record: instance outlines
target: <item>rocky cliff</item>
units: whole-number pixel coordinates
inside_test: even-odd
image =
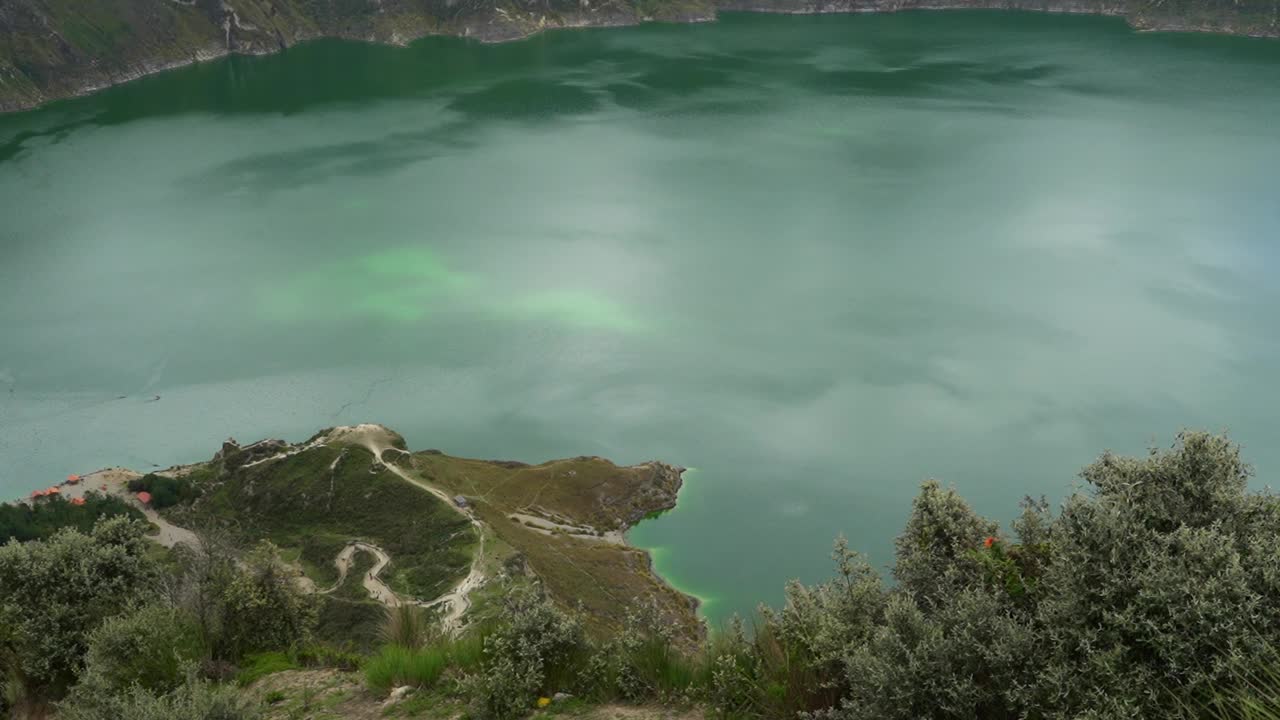
[[[1141,29],[1189,30],[1280,37],[1280,0],[501,0],[179,0],[1,0],[0,5],[0,111],[24,110],[50,100],[85,93],[161,70],[232,53],[267,54],[316,37],[336,37],[399,44],[430,34],[453,34],[492,42],[520,38],[547,28],[633,24],[647,20],[684,21],[713,19],[718,10],[800,13],[876,12],[933,8],[996,8],[1117,15]]]

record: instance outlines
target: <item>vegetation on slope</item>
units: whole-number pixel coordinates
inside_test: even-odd
[[[363,575],[374,567],[376,560],[369,552],[359,552],[341,585],[332,592],[322,596],[315,635],[327,642],[363,653],[370,652],[378,646],[386,612],[385,606],[371,599],[362,584]]]
[[[608,633],[554,596],[552,582],[514,572],[492,585],[493,613],[460,636],[447,636],[419,609],[405,606],[383,617],[378,651],[363,662],[368,695],[331,694],[324,701],[352,717],[410,716],[437,711],[483,720],[511,720],[568,693],[585,702],[696,704],[723,718],[783,720],[804,712],[825,720],[1274,718],[1280,716],[1280,656],[1280,497],[1251,491],[1238,448],[1221,436],[1187,432],[1171,448],[1134,459],[1105,454],[1081,473],[1091,490],[1069,497],[1057,512],[1033,499],[1008,531],[974,513],[953,490],[925,482],[897,544],[892,586],[842,541],[836,542],[836,576],[820,585],[789,584],[783,609],[762,609],[750,634],[740,623],[692,649],[652,595],[617,599],[625,619]],[[26,714],[61,697],[60,717],[83,720],[131,717],[161,720],[246,720],[271,707],[317,716],[312,678],[295,699],[279,682],[266,695],[225,685],[237,663],[246,684],[310,663],[329,663],[350,672],[359,662],[347,654],[310,645],[315,597],[300,592],[269,544],[247,554],[227,551],[214,534],[194,547],[178,546],[172,567],[161,566],[145,552],[142,526],[120,517],[100,520],[89,535],[68,528],[48,538],[0,547],[0,703]],[[494,463],[495,471],[434,454],[419,469],[424,475],[462,468],[491,475],[490,496],[523,506],[535,503],[509,486],[549,476],[552,467]],[[371,561],[363,559],[334,597],[355,601],[360,594],[351,583]],[[381,699],[396,686],[408,686],[411,698],[384,710]],[[591,502],[564,516],[591,517]]]
[[[143,519],[143,514],[117,497],[91,492],[86,494],[82,505],[76,505],[58,496],[47,497],[33,503],[0,504],[0,542],[12,539],[22,542],[47,538],[60,529],[69,527],[85,532],[90,531],[100,518],[123,516],[139,520]]]
[[[454,586],[468,572],[475,536],[467,520],[426,491],[408,483],[387,469],[362,447],[318,445],[280,459],[257,463],[245,460],[243,450],[220,457],[204,468],[208,474],[199,498],[192,505],[175,508],[169,515],[177,524],[192,527],[216,526],[226,528],[247,541],[267,539],[281,547],[298,553],[306,570],[320,588],[332,586],[338,579],[333,559],[351,541],[363,540],[381,547],[393,557],[392,564],[381,573],[383,578],[398,594],[430,600]]]
[[[582,457],[537,465],[464,459],[429,451],[413,455],[408,466],[429,481],[465,497],[480,518],[509,549],[499,560],[509,561],[508,574],[520,575],[525,568],[538,578],[550,596],[564,607],[582,606],[590,631],[617,632],[625,622],[627,606],[638,598],[656,604],[662,616],[676,629],[679,637],[690,642],[701,638],[705,631],[694,615],[694,601],[666,585],[652,571],[649,554],[620,543],[620,536],[606,537],[606,532],[620,533],[648,515],[674,506],[681,481],[679,469],[658,462],[623,468],[601,458]]]
[[[1222,437],[1188,432],[1169,450],[1134,459],[1105,454],[1081,473],[1093,492],[1071,496],[1056,514],[1042,501],[1028,500],[1009,533],[974,513],[956,493],[933,482],[924,483],[898,544],[892,587],[842,541],[836,543],[836,578],[817,587],[791,583],[782,610],[763,609],[752,634],[733,627],[694,654],[683,653],[660,616],[640,605],[619,633],[604,640],[583,634],[579,618],[525,588],[512,589],[483,642],[483,660],[458,691],[469,700],[475,717],[512,718],[525,714],[538,698],[560,691],[598,700],[683,700],[700,702],[723,717],[784,718],[810,712],[831,720],[1078,718],[1276,717],[1276,650],[1280,645],[1279,498],[1247,492],[1248,471],[1236,447]],[[449,676],[433,670],[429,685]]]

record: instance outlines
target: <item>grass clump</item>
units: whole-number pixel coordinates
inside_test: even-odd
[[[446,648],[439,646],[412,649],[394,645],[387,645],[376,654],[365,661],[363,670],[368,687],[381,692],[386,692],[395,687],[408,686],[419,688],[430,687],[436,684],[450,663]]]
[[[263,677],[276,673],[299,668],[299,664],[287,653],[280,651],[271,651],[247,656],[236,676],[236,683],[242,687],[250,685]]]

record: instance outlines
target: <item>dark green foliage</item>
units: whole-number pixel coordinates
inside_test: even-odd
[[[922,485],[906,527],[896,541],[897,562],[894,568],[894,576],[902,588],[913,595],[920,604],[927,607],[944,600],[974,581],[978,564],[971,555],[971,551],[997,532],[997,524],[976,515],[964,500],[951,488],[944,489],[935,481],[928,481]]]
[[[481,670],[470,677],[469,689],[473,702],[472,715],[489,720],[504,720],[524,715],[540,696],[551,696],[555,691],[570,690],[583,678],[578,668],[583,667],[587,652],[583,630],[578,620],[555,607],[537,588],[517,584],[504,595],[500,619],[484,639],[484,660]]]
[[[439,596],[465,575],[470,563],[469,547],[475,536],[466,518],[445,506],[430,493],[375,465],[373,455],[361,448],[320,446],[280,460],[251,467],[226,467],[224,475],[189,508],[178,508],[177,521],[194,526],[216,524],[230,528],[244,540],[269,539],[281,547],[300,548],[305,564],[321,584],[335,581],[334,556],[349,541],[362,538],[381,547],[393,557],[393,564],[384,571],[383,578],[395,591],[428,599]]]
[[[150,604],[107,620],[90,634],[85,664],[87,669],[79,682],[92,684],[100,692],[122,692],[136,684],[149,691],[167,693],[181,686],[189,672],[205,654],[195,619],[181,609],[157,604]]]
[[[119,612],[153,585],[157,569],[146,553],[142,525],[122,517],[100,519],[89,535],[70,528],[59,531],[47,540],[25,543],[12,542],[0,548],[0,628],[5,628],[0,634],[0,674],[10,680],[20,677],[27,696],[59,698],[81,670],[89,635],[107,618]]]
[[[898,544],[897,588],[887,589],[841,547],[839,580],[812,588],[792,584],[784,611],[765,614],[764,636],[777,638],[820,687],[836,691],[825,714],[841,720],[989,719],[1166,718],[1240,683],[1239,665],[1269,667],[1280,638],[1280,504],[1274,496],[1246,492],[1248,474],[1236,447],[1223,437],[1186,432],[1171,449],[1135,459],[1106,454],[1082,473],[1094,492],[1071,497],[1055,517],[1043,502],[1027,500],[1014,528],[1018,543],[1001,538],[994,524],[976,516],[954,492],[926,482]],[[725,714],[780,718],[773,696],[788,697],[786,664],[768,663],[769,648],[742,640],[739,651],[719,657],[708,698]]]
[[[324,667],[333,668],[344,671],[352,671],[357,670],[363,665],[365,657],[363,653],[334,647],[330,645],[317,643],[309,643],[299,648],[295,653],[296,661],[301,665],[307,667]]]
[[[182,503],[188,503],[194,500],[198,495],[198,490],[189,477],[183,477],[173,478],[152,473],[128,482],[129,491],[136,492],[145,491],[151,494],[151,507],[158,510],[170,507]]]
[[[1190,432],[1181,436],[1172,450],[1137,459],[1106,454],[1082,473],[1095,489],[1094,495],[1069,498],[1050,532],[1051,560],[1045,571],[1037,618],[1044,631],[1045,666],[1036,703],[1050,704],[1062,718],[1088,709],[1102,717],[1154,715],[1166,701],[1164,690],[1182,697],[1195,697],[1232,680],[1232,666],[1238,658],[1265,659],[1280,640],[1280,580],[1276,550],[1280,545],[1280,509],[1274,496],[1245,493],[1249,469],[1240,461],[1238,448],[1222,437]]]
[[[251,655],[245,658],[236,677],[237,685],[246,686],[265,676],[275,673],[298,668],[300,666],[287,653],[280,651],[272,651]]]
[[[295,576],[282,565],[273,546],[264,543],[250,556],[243,571],[225,589],[223,599],[225,605],[220,642],[225,657],[238,658],[248,654],[293,647],[309,638],[316,621],[317,608],[315,598],[304,594],[297,588]]]
[[[367,685],[374,690],[385,692],[396,686],[430,687],[438,681],[449,663],[447,649],[442,643],[426,647],[414,649],[389,644],[365,662],[364,671]]]
[[[72,528],[84,533],[89,533],[100,518],[123,516],[139,520],[143,519],[142,513],[118,498],[95,492],[85,494],[85,504],[78,506],[57,496],[37,500],[32,503],[0,504],[0,543],[11,538],[23,542],[48,538],[61,528]]]
[[[374,601],[357,601],[326,595],[321,601],[314,635],[319,640],[364,653],[373,651],[381,641],[381,629],[385,611],[383,605]]]

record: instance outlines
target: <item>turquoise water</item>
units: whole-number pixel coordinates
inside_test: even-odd
[[[678,509],[633,531],[673,583],[703,598],[712,621],[779,599],[787,578],[822,579],[838,532],[883,566],[919,481],[932,476],[954,484],[984,513],[1008,519],[1023,493],[1067,494],[1079,469],[1105,447],[1135,452],[1188,426],[1231,430],[1266,481],[1280,469],[1273,377],[1280,366],[1277,273],[1280,226],[1280,42],[1133,33],[1116,20],[994,13],[810,17],[729,16],[717,24],[558,32],[498,47],[431,38],[404,49],[321,41],[269,58],[237,58],[180,70],[0,122],[0,494],[14,496],[72,473],[116,463],[140,469],[208,458],[226,436],[304,438],[325,425],[376,420],[400,430],[414,447],[530,461],[593,453],[626,463],[658,458],[693,468]]]

